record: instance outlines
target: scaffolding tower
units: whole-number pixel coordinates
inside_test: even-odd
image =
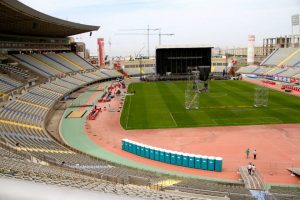
[[[199,107],[199,95],[200,89],[199,85],[200,81],[200,71],[195,67],[188,67],[188,71],[187,82],[185,93],[185,108],[188,109],[198,109]]]
[[[255,86],[254,99],[254,107],[268,107],[269,95],[269,89],[267,87],[257,86],[256,88]]]

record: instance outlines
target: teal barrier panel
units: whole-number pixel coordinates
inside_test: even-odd
[[[142,144],[136,143],[136,154],[140,156],[141,154],[140,145]]]
[[[195,168],[200,169],[201,169],[201,162],[202,160],[200,155],[196,155],[195,158]]]
[[[182,166],[188,167],[188,154],[184,153],[182,155]]]
[[[165,150],[164,149],[160,149],[160,157],[159,159],[161,162],[165,162]]]
[[[165,162],[167,163],[171,163],[171,158],[170,151],[166,150],[165,151]]]
[[[124,142],[124,149],[125,151],[129,151],[128,148],[128,141],[127,138]]]
[[[215,160],[215,171],[221,172],[222,170],[222,168],[223,158],[219,157],[216,157]]]
[[[170,153],[170,163],[174,165],[176,165],[176,159],[177,157],[176,152],[172,151]]]
[[[161,160],[160,159],[160,152],[159,148],[154,148],[155,158],[153,158],[157,161]]]
[[[182,166],[182,153],[180,152],[176,152],[176,165]]]
[[[207,170],[207,169],[208,165],[207,167],[208,162],[207,164],[208,160],[208,157],[206,156],[202,156],[201,167],[201,169],[206,170]]]
[[[208,170],[213,171],[215,170],[215,157],[210,156],[209,158],[208,156]]]
[[[137,154],[137,147],[136,142],[132,142],[132,152],[133,154]]]
[[[133,147],[131,146],[133,146],[130,140],[128,143],[128,151],[131,153],[133,153]]]
[[[153,148],[154,147],[149,147],[149,150],[150,154],[149,158],[153,160],[155,159],[155,153],[153,152],[155,152]]]
[[[195,155],[191,154],[188,154],[188,159],[189,159],[188,163],[188,167],[193,168],[195,168]]]
[[[223,158],[221,157],[211,157],[191,154],[173,151],[167,150],[146,145],[135,142],[128,139],[122,139],[122,150],[147,158],[158,161],[168,163],[175,165],[199,169],[222,172]]]
[[[146,146],[142,145],[140,147],[140,156],[145,157],[145,147]]]
[[[145,153],[144,157],[146,158],[150,158],[150,150],[148,145],[145,145]]]
[[[127,139],[122,139],[122,150],[125,150],[125,145],[126,141],[125,140]]]

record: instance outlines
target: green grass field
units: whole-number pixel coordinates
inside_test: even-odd
[[[253,108],[253,100],[255,85],[246,82],[238,81],[209,81],[209,92],[199,95],[199,102],[200,108],[197,110],[186,110],[184,104],[184,94],[186,86],[185,82],[145,82],[129,84],[128,93],[135,91],[136,95],[127,96],[122,113],[121,120],[121,124],[124,129],[141,129],[164,128],[187,127],[221,126],[228,125],[242,125],[265,124],[300,123],[300,98],[272,90],[269,91],[269,106],[265,108]]]

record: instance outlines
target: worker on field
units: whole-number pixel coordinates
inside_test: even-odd
[[[246,152],[247,160],[249,158],[250,150],[251,149],[247,148]]]
[[[248,173],[250,176],[252,173],[252,164],[250,162],[247,167]]]
[[[257,153],[255,149],[253,152],[254,161],[256,159],[257,155]]]

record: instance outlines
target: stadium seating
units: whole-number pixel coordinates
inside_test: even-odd
[[[142,69],[142,73],[141,73],[140,68],[124,68],[124,71],[130,76],[139,76],[140,74],[154,74],[155,72],[155,68],[151,67],[143,67]]]
[[[32,76],[30,75],[32,74],[30,74],[26,72],[24,72],[26,71],[22,69],[13,64],[0,64],[0,69],[6,72],[7,73],[13,73],[17,75],[22,77],[22,78],[27,79]]]
[[[28,68],[43,76],[47,77],[56,76],[63,74],[71,73],[79,71],[94,70],[96,69],[90,64],[89,63],[78,56],[72,53],[61,53],[57,54],[53,53],[46,53],[44,54],[16,54],[9,57],[13,59]]]
[[[261,65],[271,66],[275,66],[294,67],[300,66],[300,48],[279,48],[275,50],[262,62],[261,61]]]
[[[300,73],[299,73],[296,75],[292,77],[299,78],[300,80]]]
[[[46,77],[54,76],[57,74],[61,73],[61,72],[52,67],[51,67],[48,65],[29,55],[23,54],[15,54],[17,55],[12,55],[15,60],[25,66],[39,74]]]
[[[253,74],[257,69],[258,71],[258,66],[246,66],[244,67],[240,67],[236,73],[243,74]]]
[[[253,70],[253,74],[260,75],[262,75],[267,72],[271,70],[271,68],[270,67],[260,66],[254,71]]]
[[[270,70],[265,72],[265,73],[263,74],[272,76],[277,75],[286,71],[287,69],[288,68],[274,67]]]
[[[50,66],[51,66],[59,71],[63,73],[68,73],[73,72],[73,70],[66,67],[62,65],[57,62],[55,62],[46,56],[42,54],[32,54],[33,57],[41,61]]]
[[[183,193],[177,192],[176,193],[172,192],[151,190],[145,186],[139,186],[119,184],[118,181],[118,177],[108,176],[91,176],[91,174],[84,173],[70,169],[63,168],[59,166],[34,164],[26,161],[16,155],[14,160],[10,157],[15,155],[10,152],[0,149],[0,154],[4,155],[2,160],[0,162],[0,176],[8,178],[13,178],[36,182],[37,183],[43,183],[65,187],[70,187],[79,189],[116,194],[117,195],[127,196],[139,198],[143,198],[157,200],[155,199],[176,200],[180,200],[184,199],[188,200],[197,199],[208,199],[214,197],[206,196],[202,197],[198,195],[198,197],[190,194]],[[9,159],[5,156],[9,154]]]
[[[252,199],[249,190],[245,189],[244,185],[242,184],[229,184],[217,182],[209,181],[201,181],[186,179],[188,180],[183,180],[178,183],[175,184],[166,188],[166,189],[173,190],[177,190],[185,192],[189,192],[200,193],[209,195],[220,196],[224,196],[224,194],[228,194],[229,195],[225,195],[230,197],[230,199],[243,199],[247,198]]]
[[[52,53],[53,54],[43,54],[47,57],[55,62],[60,64],[61,65],[62,65],[67,68],[72,70],[73,71],[78,71],[83,70],[85,69],[78,65],[73,64],[75,63],[71,61],[60,54],[56,54]]]
[[[62,53],[64,54],[59,54],[70,60],[76,63],[85,69],[95,69],[94,66],[93,66],[89,63],[80,57],[72,53]]]
[[[292,77],[299,73],[300,73],[300,67],[294,68],[296,67],[292,68],[289,68],[285,71],[277,75],[279,75],[285,77]]]
[[[6,75],[2,74],[0,74],[0,93],[7,93],[23,86],[23,83],[20,82],[13,79],[12,79]]]
[[[285,66],[296,67],[298,66],[299,68],[300,64],[300,48],[296,50],[295,50],[292,55],[289,56],[291,57],[287,57],[286,61],[282,64]]]
[[[298,49],[296,48],[280,48],[278,49],[277,49],[266,58],[260,65],[271,66],[279,66],[280,63],[286,58]],[[280,66],[284,64],[283,62]]]

